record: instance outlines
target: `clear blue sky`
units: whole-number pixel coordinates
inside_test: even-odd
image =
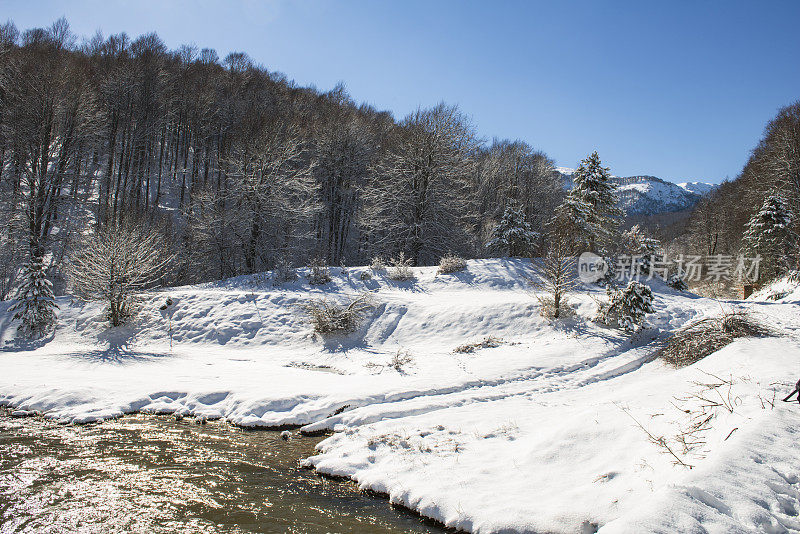
[[[257,62],[300,83],[326,90],[343,80],[352,96],[401,117],[416,108],[444,101],[458,104],[473,120],[481,137],[523,139],[565,166],[572,166],[595,148],[616,175],[653,174],[676,182],[687,179],[715,182],[738,174],[768,121],[779,107],[800,99],[800,1],[573,1],[368,1],[264,0],[224,1],[78,0],[62,1],[0,0],[0,17],[12,18],[20,29],[47,25],[64,14],[77,34],[89,36],[99,28],[106,34],[124,31],[133,36],[155,30],[171,49],[187,42],[216,49],[222,58],[230,51],[245,51]]]

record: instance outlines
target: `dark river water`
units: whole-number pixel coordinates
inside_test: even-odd
[[[325,479],[297,466],[298,459],[311,455],[319,438],[296,436],[287,443],[275,431],[245,431],[218,421],[199,426],[191,420],[176,421],[169,417],[132,416],[89,426],[64,426],[39,418],[15,419],[0,411],[0,533],[19,532],[53,533],[69,532],[92,533],[125,532],[149,533],[186,532],[339,533],[354,532],[379,533],[418,533],[444,532],[406,511],[392,507],[386,500],[364,494],[352,483]]]

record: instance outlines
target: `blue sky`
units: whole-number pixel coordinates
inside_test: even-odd
[[[595,148],[616,175],[651,174],[674,181],[693,180],[716,182],[737,176],[768,121],[780,107],[800,98],[800,32],[800,2],[676,1],[483,1],[428,0],[380,1],[265,0],[223,1],[80,0],[60,1],[0,0],[0,17],[12,18],[20,29],[47,25],[64,14],[77,34],[89,36],[99,29],[106,34],[124,31],[133,36],[155,30],[171,49],[187,42],[216,49],[221,57],[234,50],[245,51],[257,62],[303,84],[327,90],[342,80],[354,98],[401,117],[419,106],[431,106],[442,100],[459,105],[473,120],[481,137],[521,139],[549,154],[560,165],[572,167]]]

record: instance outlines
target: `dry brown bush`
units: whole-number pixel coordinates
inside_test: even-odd
[[[461,345],[454,349],[454,353],[471,353],[478,349],[487,348],[493,348],[498,347],[505,342],[500,338],[492,336],[487,336],[480,341]]]
[[[412,262],[410,258],[406,258],[404,253],[402,252],[389,260],[388,278],[394,281],[405,281],[414,280],[416,277],[412,268]]]
[[[657,355],[668,363],[677,367],[681,367],[695,363],[731,343],[737,338],[770,336],[774,334],[771,330],[752,317],[746,312],[729,312],[718,316],[705,318],[694,322],[677,331],[659,351]]]
[[[342,334],[353,332],[359,325],[365,316],[374,306],[370,293],[363,293],[346,303],[333,302],[326,299],[315,299],[303,304],[301,308],[316,332],[323,335]]]
[[[447,254],[441,258],[438,269],[437,274],[449,274],[461,271],[466,268],[466,261],[462,258],[453,254]]]

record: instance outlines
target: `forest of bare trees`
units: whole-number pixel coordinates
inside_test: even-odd
[[[404,253],[416,264],[434,264],[448,251],[471,257],[485,255],[485,240],[510,203],[520,206],[533,229],[540,231],[564,193],[551,159],[522,142],[496,141],[489,145],[479,139],[471,122],[458,108],[444,104],[418,110],[402,120],[353,102],[341,84],[328,93],[297,86],[282,75],[257,65],[245,53],[232,53],[221,60],[214,50],[185,46],[170,51],[155,33],[133,39],[124,34],[78,39],[62,18],[48,28],[20,31],[10,22],[0,28],[0,275],[0,298],[10,297],[24,266],[37,259],[58,292],[65,292],[64,261],[86,234],[121,225],[136,225],[162,235],[174,260],[162,283],[190,283],[267,270],[279,263],[301,265],[316,257],[336,265],[368,262],[372,256]]]

